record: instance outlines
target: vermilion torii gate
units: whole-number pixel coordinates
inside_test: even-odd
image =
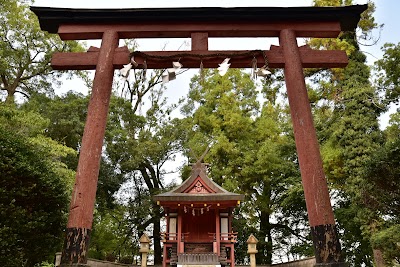
[[[100,161],[114,71],[129,63],[131,55],[126,47],[118,47],[119,39],[130,38],[192,38],[192,49],[183,56],[178,56],[182,51],[156,51],[134,55],[139,68],[143,68],[144,60],[148,68],[163,68],[170,67],[172,61],[179,61],[187,68],[199,68],[201,61],[205,68],[216,68],[228,53],[231,57],[231,67],[248,68],[255,56],[259,68],[265,64],[263,54],[268,58],[270,68],[284,68],[285,77],[301,173],[317,263],[316,266],[345,266],[338,238],[326,180],[323,170],[321,158],[303,73],[303,68],[341,68],[346,66],[348,61],[344,51],[319,51],[304,47],[298,47],[296,37],[305,37],[336,38],[341,31],[354,31],[362,13],[368,7],[365,5],[342,7],[300,7],[280,8],[274,7],[220,8],[106,9],[73,9],[38,7],[30,7],[39,18],[42,29],[51,33],[58,33],[62,40],[101,39],[102,43],[99,49],[93,48],[84,53],[58,53],[52,57],[52,68],[62,70],[71,70],[96,69],[77,171],[75,184],[72,196],[62,259],[62,266],[86,266],[88,245],[90,237]],[[208,37],[279,37],[280,45],[262,53],[244,53],[244,51],[208,51]]]

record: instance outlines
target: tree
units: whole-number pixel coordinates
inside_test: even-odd
[[[145,188],[145,194],[142,189],[137,188],[134,195],[130,196],[130,203],[137,203],[137,208],[142,210],[141,215],[143,220],[137,219],[136,229],[144,230],[151,225],[153,234],[155,262],[160,263],[162,254],[159,234],[161,230],[160,222],[162,215],[160,207],[150,200],[151,206],[144,205],[144,202],[148,202],[151,196],[159,193],[165,189],[166,185],[163,179],[166,172],[164,165],[167,161],[172,160],[174,156],[180,149],[178,141],[180,133],[180,126],[178,118],[171,120],[168,116],[172,110],[164,108],[165,103],[162,97],[162,91],[153,89],[151,93],[151,107],[146,111],[146,116],[136,115],[132,109],[133,107],[130,101],[119,98],[115,102],[111,104],[108,128],[105,141],[107,158],[110,162],[121,175],[125,183],[133,180],[139,185]],[[142,197],[148,195],[147,199]]]
[[[62,159],[70,154],[74,154],[74,151],[42,135],[47,122],[37,114],[32,112],[24,112],[0,104],[0,172],[2,176],[0,183],[0,212],[1,216],[0,227],[1,244],[0,261],[5,266],[32,266],[45,260],[52,260],[57,249],[61,247],[64,225],[66,221],[67,206],[73,179],[74,171],[67,168]]]
[[[336,39],[311,39],[310,44],[315,47],[329,49],[335,48],[345,50],[349,56],[349,65],[344,70],[331,70],[325,71],[315,81],[313,94],[314,100],[313,106],[319,138],[322,145],[322,153],[325,171],[333,193],[335,197],[335,213],[348,261],[356,266],[372,266],[372,252],[370,240],[371,234],[377,231],[375,222],[383,220],[368,204],[368,193],[373,190],[372,185],[364,175],[366,165],[374,156],[374,152],[383,144],[383,137],[378,124],[378,116],[387,109],[379,97],[377,89],[370,84],[370,69],[365,63],[367,57],[360,51],[358,39],[364,40],[371,35],[372,30],[380,27],[373,19],[372,14],[375,7],[370,2],[368,10],[362,14],[362,18],[359,24],[362,35],[358,36],[353,32],[344,32]],[[351,4],[351,1],[313,1],[317,5],[334,5]]]
[[[376,84],[381,91],[385,93],[386,103],[387,105],[393,102],[398,104],[400,93],[400,68],[398,67],[400,63],[400,42],[396,45],[391,43],[386,43],[382,48],[384,53],[383,58],[378,60],[375,67],[378,72]]]
[[[173,157],[179,146],[175,139],[179,132],[179,120],[172,120],[169,116],[174,107],[167,107],[162,94],[165,88],[158,85],[162,73],[152,74],[144,80],[142,72],[137,71],[135,75],[136,81],[119,91],[124,98],[113,95],[111,99],[104,148],[100,170],[96,201],[96,212],[98,216],[93,226],[93,236],[91,244],[97,247],[96,253],[92,251],[91,255],[103,259],[107,255],[112,255],[118,260],[124,257],[117,252],[132,247],[133,237],[139,235],[148,228],[152,228],[154,238],[159,240],[161,213],[160,207],[151,201],[151,196],[161,191],[166,185],[163,181],[164,172],[163,164]],[[50,120],[45,134],[63,143],[79,152],[86,114],[88,97],[70,92],[62,96],[49,97],[43,94],[36,94],[22,107],[26,110],[34,110]],[[115,223],[117,229],[123,226],[124,231],[119,231],[115,239],[127,241],[111,243],[117,247],[95,245],[97,241],[101,242],[101,229],[107,229],[103,224]],[[122,200],[117,197],[116,193],[130,183],[134,183],[137,188],[131,192],[127,198]],[[161,243],[155,241],[156,259],[161,263]],[[119,210],[126,215],[110,218],[107,213],[113,213],[113,209]],[[76,169],[77,157],[71,157],[68,162],[69,166]],[[135,218],[132,212],[133,206],[140,213],[134,213],[141,217]],[[144,105],[147,110],[146,115],[141,115]],[[149,105],[145,104],[145,96],[149,97]]]
[[[305,205],[298,168],[296,161],[293,137],[289,126],[288,113],[278,104],[273,101],[266,101],[260,110],[259,95],[254,84],[249,75],[240,70],[229,70],[226,75],[222,77],[214,70],[205,70],[203,80],[196,76],[192,80],[187,102],[182,110],[185,116],[187,133],[185,143],[187,155],[202,153],[207,145],[212,145],[205,159],[210,163],[210,175],[215,181],[231,191],[245,194],[245,202],[236,215],[238,219],[236,226],[246,229],[235,229],[241,233],[248,233],[248,228],[255,230],[255,234],[260,241],[258,247],[257,261],[262,264],[272,263],[272,254],[278,255],[277,251],[285,249],[277,244],[281,241],[299,238],[310,245],[309,240],[303,236],[304,232],[299,230],[298,225],[304,225]],[[295,251],[288,247],[286,252],[294,257],[305,255],[304,251]],[[249,236],[238,235],[239,243],[242,247]],[[245,253],[238,252],[237,260],[242,263],[245,259]],[[295,204],[299,209],[297,215],[303,214],[298,218],[293,217]],[[272,100],[273,96],[269,93],[268,97]],[[297,199],[293,203],[291,197]],[[242,222],[246,219],[246,227]]]
[[[365,177],[371,184],[372,189],[368,195],[368,207],[377,211],[384,220],[377,221],[376,230],[371,237],[372,247],[381,250],[387,266],[391,266],[395,263],[400,264],[400,253],[398,241],[400,240],[400,173],[399,165],[400,135],[400,113],[396,112],[391,117],[390,124],[385,131],[386,141],[384,145],[377,150],[373,158],[366,164]]]
[[[0,90],[7,93],[6,100],[7,103],[14,103],[15,99],[15,94],[18,93],[28,98],[35,92],[39,92],[52,93],[54,84],[60,83],[58,78],[63,74],[60,72],[53,72],[50,66],[51,55],[56,51],[82,51],[82,47],[77,42],[73,41],[62,42],[57,35],[54,35],[41,31],[38,21],[34,14],[30,11],[28,5],[22,1],[14,0],[1,0],[0,21],[0,79],[1,77]]]

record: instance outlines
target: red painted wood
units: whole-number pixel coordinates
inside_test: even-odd
[[[179,253],[183,253],[184,251],[184,247],[182,245],[182,213],[184,211],[180,210],[178,212],[178,229],[177,233],[178,237],[177,244],[177,252]]]
[[[229,21],[203,22],[186,22],[180,21],[178,17],[176,22],[150,23],[135,23],[113,24],[64,24],[59,26],[58,33],[62,40],[75,40],[100,39],[104,31],[111,30],[118,32],[121,39],[128,38],[190,38],[192,33],[201,32],[207,32],[209,37],[279,37],[279,32],[284,29],[293,29],[298,37],[309,37],[334,38],[338,36],[341,30],[340,21],[331,21],[333,22],[321,21],[305,22],[301,23],[297,22],[264,22]]]
[[[242,51],[237,50],[233,51],[150,51],[145,53],[150,56],[177,56],[166,59],[155,59],[150,57],[146,59],[148,69],[161,69],[171,67],[171,62],[180,60],[184,68],[199,68],[201,60],[205,68],[215,68],[227,57],[226,54],[248,54],[249,51]],[[307,49],[301,49],[300,54],[303,68],[340,68],[345,67],[348,63],[347,54],[343,51],[317,50]],[[95,69],[98,56],[97,52],[72,53],[55,53],[52,58],[51,65],[53,69],[60,70],[84,70]],[[271,50],[266,50],[265,53],[269,62],[269,67],[274,68],[283,68],[285,63],[283,55],[283,51],[281,47],[271,47]],[[230,57],[231,68],[251,68],[253,55],[246,55],[241,57]],[[116,51],[114,56],[113,63],[114,68],[118,69],[122,68],[124,64],[128,64],[130,55],[128,50],[123,51]],[[145,58],[141,55],[135,55],[134,59],[139,64],[138,68],[143,68],[143,63]],[[262,54],[256,55],[257,67],[262,67],[265,63]],[[179,57],[183,53],[188,55],[184,57]],[[202,60],[197,56],[202,54]],[[192,57],[189,55],[195,55]]]
[[[286,85],[294,131],[296,145],[299,161],[301,174],[305,195],[310,226],[335,224],[326,180],[323,170],[317,137],[313,122],[311,110],[304,78],[301,60],[301,56],[297,45],[296,36],[294,30],[283,30],[279,38],[285,59],[285,66],[284,70]]]
[[[197,194],[208,194],[217,193],[208,186],[207,185],[199,175],[193,182],[191,185],[189,185],[187,189],[182,192],[182,193]]]
[[[167,267],[167,260],[168,256],[167,252],[168,254],[167,250],[167,246],[164,242],[163,249],[163,258],[162,267]]]
[[[106,31],[102,39],[102,44],[98,56],[98,60],[91,98],[89,103],[87,119],[85,126],[74,188],[71,201],[67,228],[83,228],[92,229],[93,212],[95,200],[100,160],[105,130],[114,71],[113,65],[114,51],[119,43],[118,34],[113,31]]]
[[[208,33],[201,32],[197,32],[195,33],[191,33],[191,50],[194,51],[207,51],[208,49]]]
[[[234,207],[238,206],[237,201],[238,200],[233,201],[229,200],[231,201],[216,201],[218,202],[212,201],[190,201],[180,202],[172,201],[174,202],[165,201],[161,201],[159,206],[163,206],[165,208],[169,208],[176,209],[185,206],[189,206],[193,203],[194,207],[199,208],[204,207],[204,204],[208,205],[207,206],[211,205],[210,209],[215,209],[219,203],[219,208],[222,209]]]
[[[220,229],[220,220],[219,209],[216,209],[215,212],[215,218],[216,224],[215,228],[216,234],[217,253],[218,256],[220,256],[220,242],[221,238]]]
[[[52,68],[56,70],[92,70],[96,69],[98,59],[99,51],[92,47],[88,52],[70,52],[72,53],[64,52],[60,52],[54,53],[52,57],[51,64]],[[127,49],[122,49],[118,48],[114,53],[113,62],[113,69],[121,69],[124,65],[129,63],[130,57],[130,51],[125,47],[123,47]]]
[[[204,214],[198,214],[198,211],[196,211],[196,215],[194,217],[189,208],[187,213],[183,214],[183,224],[182,228],[184,233],[189,233],[187,240],[184,242],[199,242],[209,243],[213,242],[213,238],[209,236],[209,233],[214,233],[216,228],[215,223],[215,215],[214,211],[210,210],[211,211],[206,212],[204,208]]]
[[[231,244],[230,255],[231,263],[230,261],[230,266],[233,267],[235,266],[235,262],[234,251],[234,246],[235,245]]]

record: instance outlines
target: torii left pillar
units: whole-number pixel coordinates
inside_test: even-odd
[[[93,218],[93,210],[95,202],[98,176],[104,135],[106,125],[114,73],[114,65],[113,67],[114,54],[119,42],[118,32],[109,30],[103,33],[102,41],[100,49],[98,53],[98,58],[90,102],[88,108],[88,112],[82,141],[82,145],[70,207],[63,252],[61,262],[61,266],[87,266],[87,254]]]

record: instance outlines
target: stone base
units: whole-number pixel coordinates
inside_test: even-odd
[[[348,263],[343,262],[339,262],[337,263],[317,263],[313,266],[316,267],[349,267]]]

